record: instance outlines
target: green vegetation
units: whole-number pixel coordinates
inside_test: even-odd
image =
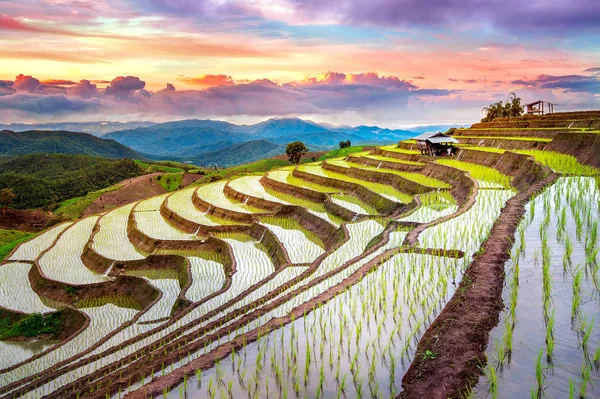
[[[480,180],[485,182],[496,183],[507,189],[511,189],[511,178],[508,176],[501,173],[495,169],[477,164],[454,160],[452,159],[442,159],[435,161],[437,163],[458,169],[469,172],[469,173],[473,179]]]
[[[550,143],[553,140],[550,138],[534,137],[508,136],[480,136],[462,135],[458,137],[461,139],[479,139],[500,140],[523,141],[538,142]],[[505,130],[503,129],[479,129],[482,130]],[[523,130],[521,129],[513,129],[516,130]],[[478,130],[476,129],[469,129],[472,130]]]
[[[179,173],[185,171],[182,168],[161,163],[154,163],[144,162],[140,160],[133,161],[141,168],[150,173],[155,172],[175,173]]]
[[[387,151],[395,152],[403,154],[418,155],[422,154],[419,152],[421,151],[404,149],[398,147],[397,145],[393,145],[389,146],[385,146],[381,147],[382,150]]]
[[[167,173],[169,174],[160,175],[156,177],[157,182],[168,192],[174,191],[182,187],[183,179],[183,173]]]
[[[57,208],[53,210],[53,213],[63,216],[66,219],[77,219],[82,217],[84,211],[96,200],[103,194],[112,191],[116,190],[121,186],[117,184],[106,188],[87,193],[85,196],[72,198],[61,202]]]
[[[138,159],[144,159],[144,155],[137,152],[128,147],[113,140],[103,139],[89,134],[63,131],[32,131],[18,132],[6,131],[2,133],[2,145],[0,148],[0,155],[18,155],[48,153],[61,154],[76,154],[117,159],[123,158]]]
[[[549,167],[556,172],[568,174],[591,175],[600,175],[600,170],[586,165],[582,165],[576,158],[570,155],[560,153],[551,151],[531,150],[517,150],[514,152],[527,155],[534,157],[536,161]]]
[[[478,151],[496,153],[502,154],[507,150],[490,147],[482,147],[474,145],[468,144],[458,144],[455,146],[461,149],[472,150]]]
[[[481,122],[491,122],[497,118],[506,117],[516,117],[521,116],[524,110],[521,104],[521,98],[517,97],[515,93],[510,93],[505,104],[501,101],[491,104],[487,107],[484,107],[483,110],[487,115],[481,119]]]
[[[305,144],[299,141],[294,142],[290,143],[286,146],[286,154],[288,155],[289,161],[295,164],[299,164],[301,159],[306,152],[308,152],[308,149]]]
[[[410,165],[419,166],[423,166],[426,164],[422,162],[411,161],[394,158],[392,158],[376,155],[369,155],[365,158],[370,158],[375,160],[382,161],[400,163]]]
[[[48,154],[35,154],[18,157],[0,164],[0,188],[12,188],[16,196],[12,203],[13,207],[22,209],[26,208],[45,207],[52,209],[54,205],[70,198],[83,196],[90,192],[105,188],[125,179],[141,175],[142,171],[133,161],[126,159],[116,160],[80,155]]]
[[[343,157],[344,157],[350,154],[360,152],[364,150],[364,146],[349,146],[351,147],[346,147],[333,150],[328,152],[320,157],[319,158],[318,160],[325,160],[330,158]]]
[[[45,316],[38,313],[35,313],[30,315],[22,315],[16,316],[12,315],[0,317],[0,340],[16,337],[35,337],[44,334],[48,334],[59,335],[61,328],[61,317],[60,313],[53,313]]]
[[[27,232],[15,230],[10,230],[0,229],[0,260],[4,259],[4,258],[10,251],[19,244],[35,236],[36,233]]]

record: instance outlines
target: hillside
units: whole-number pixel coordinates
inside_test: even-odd
[[[97,122],[68,122],[48,123],[28,124],[22,123],[0,124],[0,130],[9,130],[18,132],[34,130],[53,131],[68,131],[88,133],[99,136],[115,131],[127,129],[131,129],[150,126],[155,123],[145,121],[135,122],[117,122],[99,121]]]
[[[229,166],[243,164],[253,162],[273,155],[277,155],[285,151],[285,146],[281,146],[266,140],[253,140],[212,151],[203,153],[191,159],[194,164],[200,165],[217,164],[223,166]]]
[[[64,131],[31,131],[17,132],[5,130],[0,132],[0,156],[5,155],[20,155],[46,153],[77,154],[109,158],[117,158],[146,159],[146,156],[113,140],[108,140],[96,137],[90,134]]]
[[[100,399],[121,394],[138,398],[166,396],[212,397],[219,388],[221,397],[243,397],[280,386],[281,396],[310,396],[319,382],[325,392],[342,392],[335,361],[351,380],[361,370],[372,375],[371,389],[395,398],[468,397],[470,390],[485,392],[495,383],[505,397],[520,397],[510,386],[525,391],[538,382],[540,366],[551,359],[554,373],[545,373],[540,384],[553,397],[561,397],[573,380],[591,373],[600,324],[597,320],[598,216],[600,210],[597,159],[590,156],[600,151],[600,112],[502,120],[458,130],[454,156],[429,156],[416,151],[412,140],[390,145],[336,149],[295,167],[280,157],[211,172],[192,187],[164,193],[150,175],[124,180],[122,193],[112,190],[86,214],[103,213],[55,226],[11,250],[2,269],[13,284],[3,284],[2,312],[50,315],[71,310],[95,320],[99,327],[81,331],[78,323],[66,328],[64,345],[49,347],[46,360],[61,355],[64,347],[72,351],[63,366],[48,365],[28,352],[19,357],[0,357],[0,368],[20,367],[11,396],[80,397]],[[78,166],[41,164],[38,171],[25,160],[18,167],[40,178],[76,173]],[[88,340],[82,345],[77,334],[89,334],[99,343],[90,362]],[[346,385],[348,397],[360,397],[362,377]],[[6,230],[3,235],[8,246],[31,236]],[[304,365],[298,376],[307,384],[285,384],[286,377],[298,372],[296,364]],[[258,348],[257,362],[243,362],[244,349]],[[266,140],[251,140],[252,145],[266,151],[275,144]],[[146,190],[151,198],[119,199]],[[252,388],[239,375],[253,377]],[[487,359],[484,376],[481,372],[480,359]],[[401,382],[404,396],[394,396]],[[215,383],[214,375],[228,384]]]
[[[84,195],[91,191],[102,189],[128,178],[141,175],[144,171],[132,161],[127,159],[117,160],[80,155],[54,154],[31,154],[14,158],[0,163],[0,188],[12,188],[16,196],[11,205],[12,207],[22,209],[40,207],[51,205],[67,199]]]
[[[385,129],[374,126],[343,126],[323,125],[297,118],[274,118],[252,125],[238,125],[226,122],[207,120],[185,120],[154,125],[149,127],[125,130],[108,134],[104,137],[113,139],[138,151],[158,157],[182,160],[194,160],[197,164],[199,159],[208,162],[220,162],[214,160],[217,155],[227,156],[228,162],[221,161],[221,165],[238,164],[270,156],[271,146],[262,146],[267,152],[260,153],[255,144],[248,147],[253,149],[252,156],[241,158],[227,155],[227,151],[236,150],[238,144],[259,140],[265,140],[274,144],[283,145],[300,139],[313,151],[337,146],[339,142],[349,140],[353,142],[390,143],[411,137],[413,133],[409,131]]]

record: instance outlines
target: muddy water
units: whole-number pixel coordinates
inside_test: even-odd
[[[590,367],[591,373],[585,397],[600,397],[600,385],[598,363],[594,361],[594,354],[600,344],[600,301],[598,264],[600,255],[586,260],[586,235],[588,248],[591,244],[593,224],[599,221],[599,200],[597,183],[591,178],[560,178],[555,185],[536,198],[533,211],[530,204],[522,225],[525,229],[522,241],[518,231],[512,255],[518,254],[517,248],[525,246],[516,269],[514,259],[506,263],[506,280],[503,295],[504,302],[507,307],[501,315],[500,323],[492,332],[487,352],[489,362],[495,367],[498,377],[497,398],[530,397],[533,390],[535,397],[562,398],[569,397],[571,380],[576,397],[582,389],[582,368]],[[501,362],[496,346],[505,341],[506,330],[512,323],[509,307],[514,284],[518,280],[518,285],[513,334],[513,353]],[[547,233],[547,245],[550,249],[550,299],[545,312],[543,297],[543,248],[541,233]],[[581,304],[576,315],[572,319],[573,279],[579,266],[583,272],[581,287]],[[546,342],[547,320],[552,311],[556,312],[553,333],[555,345],[552,357],[548,357],[548,350]],[[483,375],[474,391],[476,397],[495,397],[490,390],[490,379]],[[541,364],[543,369],[544,381],[541,394],[537,396],[536,361],[541,349],[543,353]],[[594,325],[586,349],[582,345],[582,340],[585,323]],[[565,259],[567,235],[573,244],[570,262]],[[582,223],[579,235],[575,220],[578,213]],[[564,214],[566,222],[562,233],[559,221]],[[596,248],[600,247],[600,241],[596,239]]]

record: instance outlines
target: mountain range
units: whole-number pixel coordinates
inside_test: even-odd
[[[337,146],[339,142],[349,140],[355,144],[367,143],[378,144],[392,143],[414,136],[412,131],[384,129],[374,126],[337,126],[321,124],[297,118],[274,118],[252,125],[236,125],[228,122],[196,119],[170,122],[132,129],[128,129],[105,134],[103,138],[112,139],[137,151],[157,157],[193,162],[199,164],[215,163],[226,166],[251,162],[269,156],[284,153],[287,143],[298,140],[304,142],[311,151],[322,150]]]
[[[216,164],[222,166],[238,165],[285,153],[287,143],[299,140],[304,142],[311,151],[327,150],[338,146],[339,142],[349,140],[354,144],[387,144],[406,139],[425,131],[446,131],[450,125],[420,126],[407,130],[382,128],[375,126],[352,126],[324,124],[298,118],[273,118],[253,125],[239,125],[223,121],[191,119],[163,123],[137,122],[120,123],[116,122],[93,122],[53,123],[33,125],[20,124],[0,125],[0,129],[8,128],[0,133],[0,155],[9,155],[33,153],[59,153],[92,155],[113,158],[160,159],[194,163],[198,165]]]

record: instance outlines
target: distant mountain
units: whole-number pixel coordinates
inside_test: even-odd
[[[10,124],[0,124],[0,130],[11,130],[16,132],[34,130],[67,131],[80,132],[92,134],[99,136],[115,131],[127,129],[131,129],[150,126],[155,123],[145,121],[121,123],[122,122],[112,122],[100,121],[98,122],[73,122],[53,123],[31,124],[14,123]]]
[[[107,134],[103,138],[110,138],[143,153],[151,154],[155,157],[183,160],[192,160],[196,163],[204,164],[214,162],[224,165],[232,165],[244,163],[249,158],[258,159],[269,156],[270,146],[264,145],[265,141],[275,145],[285,145],[290,142],[299,140],[305,143],[311,150],[324,149],[335,147],[342,141],[369,143],[392,143],[414,136],[413,131],[384,129],[374,126],[338,126],[321,124],[297,118],[273,118],[253,125],[238,125],[222,121],[204,120],[184,120],[153,125],[148,127],[124,130]],[[238,161],[227,155],[227,151],[236,151],[240,148],[252,149],[251,155],[239,154]],[[254,143],[244,147],[238,145],[259,140],[260,144]],[[263,149],[262,156],[258,152],[259,147]],[[213,158],[217,155],[221,156],[221,160]],[[227,162],[223,161],[223,157],[227,158]]]
[[[0,155],[20,155],[38,153],[76,154],[96,156],[106,158],[116,158],[145,159],[148,157],[113,140],[108,140],[84,133],[61,131],[31,131],[17,132],[6,130],[0,131]]]
[[[285,146],[276,144],[266,140],[254,140],[237,144],[214,151],[203,153],[184,161],[191,161],[196,165],[202,165],[217,164],[221,166],[232,166],[251,162],[281,154],[285,152]]]
[[[244,126],[236,125],[225,122],[206,120],[185,120],[181,121],[164,123],[144,128],[130,129],[107,134],[102,138],[113,139],[138,151],[161,156],[189,156],[218,149],[213,146],[220,142],[220,148],[233,144],[252,140],[256,137],[244,131]]]

